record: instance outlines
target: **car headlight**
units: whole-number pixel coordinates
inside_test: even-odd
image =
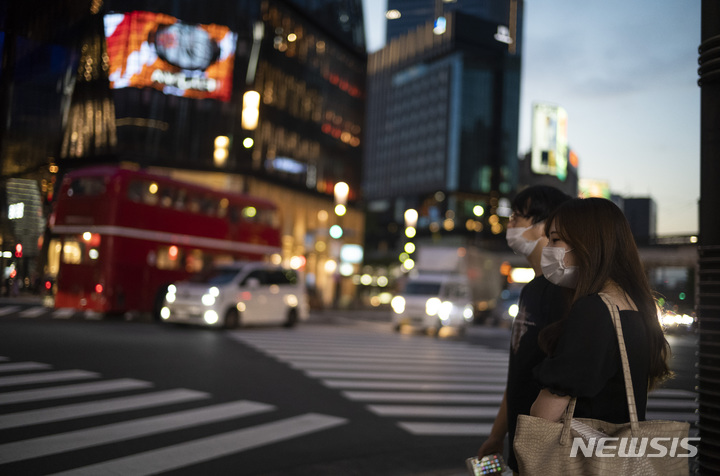
[[[519,312],[519,308],[518,304],[512,304],[508,309],[508,315],[512,317],[513,318],[517,317],[517,316]]]
[[[172,284],[167,287],[167,293],[176,294],[177,290],[176,286]]]
[[[211,325],[217,323],[219,319],[218,313],[213,310],[209,310],[204,313],[204,319],[206,323]]]
[[[212,287],[208,290],[208,294],[209,294],[214,297],[218,297],[220,293],[219,289],[216,287]]]
[[[215,298],[216,297],[211,294],[204,294],[202,297],[202,303],[206,306],[212,306],[215,302]]]
[[[449,301],[445,301],[443,302],[442,302],[438,310],[438,315],[440,319],[444,321],[450,318],[451,312],[453,307],[453,303]]]
[[[466,321],[471,321],[474,315],[473,307],[470,305],[466,305],[463,311],[463,316]]]
[[[171,313],[170,309],[167,307],[162,307],[160,311],[160,315],[162,319],[167,319],[170,317]]]
[[[426,301],[426,314],[430,316],[436,315],[440,309],[442,302],[438,298],[434,297],[430,298]]]
[[[168,303],[172,303],[175,302],[176,297],[177,296],[173,293],[168,292],[165,297],[165,299]]]
[[[284,297],[284,299],[286,304],[290,307],[297,307],[299,303],[297,296],[293,294],[289,294]]]
[[[406,303],[404,298],[401,296],[395,296],[391,301],[391,306],[393,310],[396,314],[401,314],[404,312]]]

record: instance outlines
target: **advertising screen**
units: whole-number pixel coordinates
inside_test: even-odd
[[[531,153],[531,163],[532,171],[538,174],[545,174],[554,175],[563,181],[567,178],[568,158],[567,113],[562,107],[543,104],[534,104],[533,109],[532,138]]]
[[[611,197],[609,182],[603,180],[585,179],[579,179],[579,196],[583,198],[596,197],[610,199]]]
[[[135,11],[128,13],[111,13],[104,17],[105,33],[110,66],[109,77],[111,87],[116,89],[128,87],[144,88],[151,87],[170,95],[202,99],[208,98],[229,101],[232,93],[232,77],[237,35],[227,27],[213,24],[186,24],[171,16],[159,13]]]

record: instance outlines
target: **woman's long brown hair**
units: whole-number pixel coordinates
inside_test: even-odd
[[[622,211],[611,201],[599,198],[586,198],[567,201],[557,208],[546,221],[546,234],[549,235],[550,225],[554,222],[557,235],[570,246],[579,270],[579,279],[572,298],[572,304],[582,297],[601,292],[604,286],[609,280],[613,281],[632,298],[638,308],[647,330],[650,347],[649,387],[653,388],[656,384],[671,375],[668,365],[670,348],[658,320],[656,304],[629,225]],[[540,344],[546,352],[551,353],[562,329],[562,320],[556,325],[550,326],[540,333]]]

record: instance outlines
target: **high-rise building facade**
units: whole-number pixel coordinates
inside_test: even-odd
[[[362,0],[289,0],[302,10],[313,17],[317,23],[321,24],[335,32],[339,40],[345,42],[349,46],[362,51],[366,50],[365,27],[363,15]]]
[[[648,244],[657,237],[657,209],[655,201],[651,198],[631,198],[625,197],[623,200],[623,211],[629,223],[634,237],[637,243],[643,245]]]
[[[470,15],[501,24],[507,25],[513,38],[519,38],[521,34],[521,19],[517,16],[522,0],[405,0],[387,0],[387,20],[386,37],[388,42],[393,39],[403,35],[429,22],[434,22],[438,17],[458,12]]]
[[[368,104],[363,189],[368,208],[366,254],[379,260],[389,257],[402,241],[403,215],[405,209],[414,208],[419,212],[417,227],[419,235],[461,237],[467,240],[497,237],[504,230],[502,218],[508,215],[506,199],[515,191],[517,184],[517,150],[520,80],[520,47],[509,33],[507,22],[499,23],[460,13],[450,13],[446,19],[445,32],[440,32],[430,23],[392,41],[383,49],[370,56],[368,66]]]

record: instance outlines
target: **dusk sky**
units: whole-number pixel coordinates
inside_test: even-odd
[[[663,235],[698,233],[697,205],[700,185],[700,89],[697,83],[697,49],[700,43],[701,5],[699,0],[680,1],[672,0],[586,0],[525,0],[525,8],[521,98],[519,154],[530,150],[531,111],[533,103],[547,103],[561,106],[567,110],[569,145],[579,155],[579,177],[609,181],[611,192],[628,197],[652,197],[658,209],[658,234]],[[384,45],[386,0],[364,0],[369,51],[377,50]]]

